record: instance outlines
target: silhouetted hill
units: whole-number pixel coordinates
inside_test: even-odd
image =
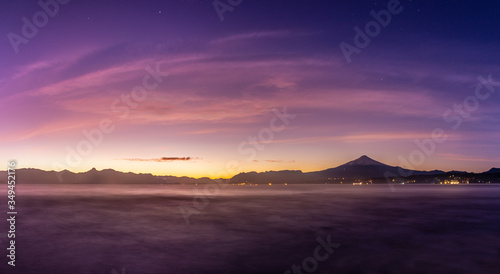
[[[178,183],[206,183],[211,180],[208,178],[204,178],[198,179],[186,177],[164,176],[155,176],[151,174],[147,174],[125,173],[111,169],[106,169],[99,171],[94,168],[88,171],[80,173],[74,173],[66,170],[58,172],[52,171],[46,171],[38,169],[26,168],[28,169],[20,169],[16,170],[16,183],[19,184],[155,184]],[[0,183],[6,183],[7,173],[6,171],[0,171]]]
[[[331,178],[342,178],[353,179],[374,178],[383,177],[387,174],[406,175],[408,176],[413,175],[432,175],[445,173],[442,171],[437,170],[433,171],[424,171],[410,170],[399,167],[390,166],[374,160],[364,155],[357,159],[337,167],[317,172],[319,174],[324,177]]]
[[[349,162],[338,167],[357,166],[389,166],[387,165],[382,163],[374,160],[365,155],[364,155],[359,158],[355,160]]]
[[[485,173],[500,173],[500,168],[491,168],[490,170]]]
[[[247,183],[257,184],[280,183],[300,183],[307,182],[312,179],[308,177],[307,178],[306,174],[299,170],[285,170],[281,171],[269,171],[261,173],[253,172],[245,173],[241,173],[237,175],[230,179],[230,183],[236,184]]]

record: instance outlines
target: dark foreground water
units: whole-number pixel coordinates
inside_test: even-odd
[[[17,190],[18,212],[16,226],[16,267],[7,266],[6,250],[8,225],[5,220],[0,223],[0,273],[73,273],[133,274],[161,273],[331,273],[500,273],[500,186],[484,185],[437,186],[399,186],[392,190],[387,186],[347,186],[331,185],[309,186],[261,186],[257,187],[229,186],[217,193],[217,189],[209,189],[212,195],[203,200],[203,186],[64,186],[50,185],[36,186],[18,185]],[[0,200],[6,216],[7,194],[2,189]],[[187,224],[179,206],[192,213]],[[300,266],[301,270],[293,270],[292,265]]]

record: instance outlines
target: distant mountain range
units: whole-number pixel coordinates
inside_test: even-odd
[[[346,163],[337,167],[319,171],[303,173],[302,171],[298,170],[271,171],[259,173],[255,172],[241,173],[233,177],[230,182],[234,184],[242,184],[289,183],[337,183],[358,181],[364,179],[371,179],[379,182],[386,181],[388,178],[401,180],[401,178],[417,178],[421,182],[428,182],[428,179],[437,177],[441,178],[458,173],[468,175],[476,175],[475,173],[459,172],[446,172],[438,170],[428,171],[411,170],[396,166],[390,166],[374,160],[364,155],[357,159]],[[496,168],[492,168],[491,170],[484,173],[493,174],[500,174],[500,169]],[[382,180],[375,180],[376,179],[384,179]]]
[[[317,175],[329,178],[333,177],[340,178],[338,177],[353,179],[383,177],[387,174],[394,174],[402,176],[407,174],[410,175],[432,175],[441,174],[446,173],[439,170],[429,171],[424,171],[410,170],[399,167],[390,166],[374,160],[365,155],[364,155],[359,158],[337,167],[317,172],[312,172],[312,174],[317,174]]]
[[[359,158],[339,166],[321,171],[309,172],[305,173],[299,170],[290,170],[241,173],[224,182],[234,184],[268,184],[327,183],[348,183],[366,180],[375,183],[385,183],[389,179],[395,182],[408,182],[433,183],[453,178],[459,178],[468,182],[500,182],[500,168],[493,168],[486,172],[480,173],[472,173],[455,171],[447,172],[438,170],[428,171],[409,170],[400,167],[387,165],[363,155]],[[209,183],[213,180],[206,178],[197,179],[188,177],[164,176],[157,176],[150,174],[125,173],[111,169],[106,169],[99,171],[94,168],[86,172],[74,173],[66,170],[59,172],[28,168],[16,170],[16,182],[20,184],[126,184],[200,184]],[[7,171],[0,171],[0,183],[6,183]]]

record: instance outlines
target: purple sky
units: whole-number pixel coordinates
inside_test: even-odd
[[[0,45],[0,162],[16,158],[20,167],[80,171],[109,168],[125,171],[194,176],[227,177],[241,171],[295,169],[310,171],[333,167],[365,154],[384,163],[422,170],[437,169],[448,170],[485,171],[500,164],[500,71],[498,3],[492,1],[425,3],[418,1],[361,1],[352,4],[341,1],[244,1],[224,13],[218,12],[211,1],[73,1],[48,7],[54,16],[46,15],[36,1],[10,1],[2,1],[0,11],[2,39]],[[388,9],[387,2],[401,12],[392,14],[387,26],[380,29],[367,46],[346,58],[339,45],[343,42],[355,47],[355,26],[365,31],[365,25],[375,19],[370,13]],[[430,141],[436,128],[446,134],[446,140]],[[34,15],[40,26],[35,34],[30,26]],[[24,16],[30,22],[23,35]],[[478,76],[491,82],[482,87]],[[288,116],[279,115],[285,108]]]

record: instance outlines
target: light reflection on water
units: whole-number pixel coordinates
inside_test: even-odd
[[[478,185],[456,186],[412,185],[396,186],[394,193],[387,185],[353,186],[327,185],[226,186],[216,195],[209,196],[207,207],[190,217],[190,225],[186,224],[178,206],[193,208],[194,193],[203,192],[204,186],[156,185],[19,185],[17,189],[18,197],[17,249],[18,259],[14,273],[106,273],[126,267],[126,274],[143,273],[282,273],[309,256],[317,245],[316,238],[330,235],[333,241],[342,244],[328,260],[320,263],[318,273],[496,273],[500,266],[500,216],[500,187]],[[2,188],[0,202],[6,204],[6,191]],[[1,245],[7,244],[6,233],[1,233]],[[5,258],[0,266],[1,274],[7,269]],[[8,231],[6,223],[1,222],[0,231]]]

